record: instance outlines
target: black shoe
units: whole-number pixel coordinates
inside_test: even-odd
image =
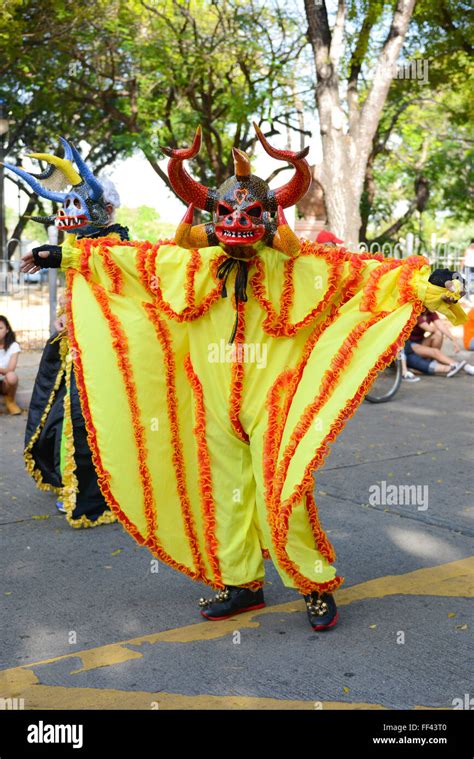
[[[314,630],[320,631],[334,627],[338,621],[339,617],[335,601],[331,593],[325,593],[319,594],[316,590],[310,594],[304,596],[309,622]]]
[[[201,615],[210,620],[220,620],[228,618],[244,612],[259,609],[265,607],[264,597],[262,588],[255,591],[246,588],[234,586],[226,586],[224,590],[220,590],[214,598],[206,600],[202,597],[199,602],[201,609]]]

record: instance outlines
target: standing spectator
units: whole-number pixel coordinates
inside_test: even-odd
[[[22,409],[15,403],[15,397],[18,384],[18,376],[16,371],[18,356],[21,350],[19,345],[16,341],[15,335],[8,320],[5,316],[0,316],[0,393],[6,396],[6,406],[9,413],[13,415],[21,414]]]
[[[474,278],[474,239],[471,239],[471,241],[465,252],[464,256],[462,260],[462,264],[464,268],[464,273],[466,280],[466,297],[470,302],[471,298],[470,294],[471,292],[471,285]]]

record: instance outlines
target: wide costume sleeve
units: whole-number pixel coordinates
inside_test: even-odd
[[[283,520],[290,515],[295,504],[313,488],[312,473],[322,466],[332,443],[361,403],[379,373],[393,360],[408,338],[419,315],[425,307],[443,312],[453,324],[461,324],[465,318],[461,305],[443,302],[442,297],[454,293],[429,283],[430,267],[425,257],[413,256],[403,260],[388,259],[326,248],[326,257],[318,246],[304,246],[301,267],[308,270],[299,280],[308,282],[308,288],[322,266],[321,259],[325,258],[333,268],[334,298],[322,312],[301,344],[297,366],[279,375],[269,394],[269,418],[265,438],[265,472],[272,507]],[[324,285],[331,286],[331,275],[324,280]],[[296,258],[294,272],[300,266]],[[297,298],[296,287],[293,299]]]
[[[420,303],[429,310],[441,312],[454,325],[462,324],[466,319],[463,309],[458,304],[447,303],[442,299],[446,296],[453,297],[453,292],[443,287],[439,287],[429,282],[431,268],[427,259],[422,256],[410,256],[405,259],[385,259],[381,254],[376,257],[365,254],[349,254],[350,259],[358,255],[362,263],[362,267],[359,288],[362,292],[361,309],[375,313],[385,310],[391,310],[398,305],[409,302]],[[455,298],[459,298],[459,290]]]
[[[96,240],[86,239],[63,247],[62,268],[66,270],[67,294],[66,303],[67,325],[78,388],[90,446],[101,490],[109,506],[133,537],[162,561],[196,579],[206,580],[212,572],[198,549],[198,539],[204,519],[200,493],[196,486],[202,476],[202,456],[191,420],[195,409],[195,393],[188,371],[189,331],[185,322],[198,319],[221,294],[201,252],[185,250],[171,243],[118,242],[101,238]]]

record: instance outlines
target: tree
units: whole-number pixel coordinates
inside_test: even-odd
[[[27,0],[23,3],[7,0],[9,19],[0,29],[0,58],[6,87],[15,123],[8,152],[18,155],[27,146],[56,148],[51,136],[61,134],[77,142],[84,138],[91,147],[88,158],[95,171],[140,147],[159,176],[168,184],[168,178],[159,165],[160,145],[188,145],[196,126],[201,123],[205,148],[192,167],[201,183],[218,184],[232,172],[231,146],[235,145],[252,150],[255,140],[250,121],[256,118],[260,123],[271,118],[272,124],[287,127],[299,93],[295,90],[294,71],[298,57],[306,42],[300,23],[278,2],[270,4],[254,0],[85,0],[70,13],[60,0]]]
[[[371,34],[380,33],[385,10],[392,5],[379,0],[348,3],[339,0],[334,26],[331,32],[325,0],[305,0],[309,42],[312,48],[317,80],[316,93],[323,153],[322,181],[330,228],[350,245],[358,243],[361,224],[360,205],[369,158],[372,152],[373,142],[395,71],[395,64],[403,44],[416,0],[396,0],[384,42],[378,51],[371,81],[366,86],[362,67],[374,53]],[[353,37],[347,67],[344,56],[345,37]],[[355,33],[349,35],[347,27],[358,24]],[[341,91],[344,79],[345,91]]]

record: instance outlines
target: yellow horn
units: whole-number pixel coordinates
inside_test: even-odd
[[[282,207],[278,206],[278,226],[272,242],[272,247],[282,252],[289,257],[296,257],[299,255],[301,244],[300,240],[289,226],[286,220]]]
[[[190,224],[182,221],[176,229],[175,238],[174,238],[177,245],[184,248],[192,250],[198,248],[208,247],[209,245],[206,229],[207,224],[203,224],[194,226]]]
[[[237,148],[233,148],[232,151],[234,163],[235,176],[249,176],[251,172],[250,160],[249,159],[245,152]]]
[[[27,156],[38,160],[42,160],[57,167],[65,176],[72,185],[79,185],[82,181],[80,176],[74,168],[69,160],[55,156],[55,155],[44,153],[31,153]]]

